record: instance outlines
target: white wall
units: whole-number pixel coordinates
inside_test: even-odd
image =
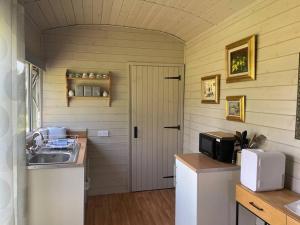
[[[73,128],[88,128],[88,147],[89,175],[92,179],[90,195],[118,192],[125,192],[129,190],[129,106],[129,87],[128,62],[132,61],[141,62],[174,63],[183,63],[183,43],[171,36],[158,32],[126,28],[103,26],[72,26],[46,31],[45,36],[46,72],[44,78],[43,126],[59,125]],[[70,107],[66,107],[65,85],[65,77],[66,69],[71,69],[85,71],[96,71],[103,72],[112,71],[112,107],[108,107],[106,102],[94,100],[72,100]],[[96,136],[99,129],[108,129],[111,137],[101,138]]]
[[[185,50],[186,76],[185,97],[185,117],[184,148],[185,152],[198,152],[198,138],[199,132],[221,130],[233,132],[237,130],[241,131],[246,129],[252,134],[256,133],[267,135],[268,141],[264,149],[272,151],[280,151],[286,153],[288,157],[287,164],[287,184],[294,190],[300,192],[300,140],[294,139],[298,70],[298,55],[300,51],[300,0],[260,0],[243,10],[187,43]],[[258,34],[257,75],[257,80],[229,84],[225,83],[225,46],[253,34]],[[221,103],[216,105],[210,104],[201,104],[201,77],[221,73]],[[233,122],[225,120],[225,97],[232,95],[246,95],[246,123]]]
[[[38,27],[31,19],[29,15],[25,14],[25,42],[25,59],[30,62],[42,68],[44,67],[43,49],[42,34],[42,33]]]

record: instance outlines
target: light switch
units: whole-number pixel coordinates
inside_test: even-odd
[[[97,136],[102,137],[108,137],[109,135],[109,131],[107,130],[98,130]]]

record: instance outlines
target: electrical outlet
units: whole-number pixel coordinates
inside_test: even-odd
[[[108,137],[109,135],[109,131],[107,130],[100,130],[97,132],[97,136],[102,137]]]

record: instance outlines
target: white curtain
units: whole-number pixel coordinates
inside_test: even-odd
[[[22,6],[18,5],[17,0],[0,0],[0,91],[0,225],[25,225],[26,221],[25,204],[26,183],[25,156],[25,95],[24,66],[23,62],[24,58],[24,27],[23,20],[24,14]]]

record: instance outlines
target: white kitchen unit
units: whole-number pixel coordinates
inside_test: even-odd
[[[78,142],[80,143],[80,150],[76,162],[69,164],[29,165],[28,167],[27,174],[28,182],[28,225],[84,225],[85,197],[85,169],[86,147],[87,138],[79,138]]]
[[[28,195],[29,215],[29,225],[84,225],[84,167],[71,167],[69,168],[60,168],[38,169],[28,170],[28,179],[29,191]]]
[[[240,168],[235,165],[222,163],[214,160],[200,153],[190,154],[176,155],[176,225],[235,225],[235,184],[239,183],[240,172]]]

